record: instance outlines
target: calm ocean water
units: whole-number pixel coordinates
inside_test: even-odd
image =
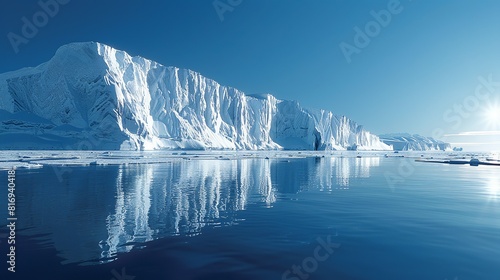
[[[7,273],[7,244],[3,241],[0,246],[3,279],[113,279],[117,280],[170,279],[420,279],[500,279],[500,168],[484,166],[479,167],[417,163],[408,159],[371,157],[355,158],[327,157],[292,159],[186,160],[177,160],[164,164],[75,167],[60,176],[52,167],[30,170],[18,170],[16,175],[17,215],[17,251],[16,274]],[[2,217],[6,217],[7,182],[0,190]],[[0,172],[6,183],[6,171]],[[4,225],[0,234],[6,234]]]

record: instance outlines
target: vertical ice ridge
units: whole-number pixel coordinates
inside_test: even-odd
[[[107,138],[101,140],[110,143],[107,148],[124,149],[160,149],[164,148],[215,149],[345,149],[349,148],[382,150],[391,148],[347,117],[339,117],[329,111],[304,109],[295,101],[277,100],[273,95],[250,96],[236,89],[224,86],[193,71],[174,67],[168,67],[141,57],[132,57],[127,53],[99,43],[91,42],[70,44],[61,47],[50,61],[36,68],[25,69],[0,75],[0,108],[10,113],[29,112],[52,122],[57,126],[68,125],[82,130],[81,139],[85,140],[85,136],[102,137],[106,131]],[[57,132],[64,137],[64,133]]]

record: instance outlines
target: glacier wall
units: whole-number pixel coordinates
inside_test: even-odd
[[[224,86],[191,70],[168,67],[141,57],[132,57],[125,52],[99,43],[89,42],[68,44],[59,48],[51,60],[34,68],[26,68],[0,75],[0,133],[4,140],[0,141],[0,148],[25,149],[116,149],[129,150],[178,149],[280,149],[343,150],[350,148],[361,150],[388,150],[392,148],[351,120],[324,110],[310,110],[302,107],[295,101],[278,100],[270,94],[257,96],[247,95],[237,89]]]

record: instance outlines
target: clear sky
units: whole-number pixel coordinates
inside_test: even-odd
[[[60,45],[72,42],[96,41],[169,65],[195,70],[225,85],[232,86],[251,94],[270,93],[281,99],[296,99],[304,106],[331,110],[340,115],[346,115],[375,133],[408,132],[432,136],[437,128],[450,135],[443,139],[459,136],[469,141],[471,137],[459,133],[490,130],[500,130],[496,107],[492,106],[500,93],[500,70],[500,1],[490,0],[479,1],[383,0],[336,1],[332,0],[222,0],[134,1],[60,0],[59,10],[44,23],[40,12],[44,9],[34,0],[18,0],[3,4],[0,14],[0,73],[28,66],[35,66],[49,59]],[[22,37],[23,17],[32,23],[37,12],[40,27],[33,37],[18,45],[18,54],[14,50],[8,36],[10,31]],[[499,135],[487,135],[490,142],[500,140]],[[478,78],[490,79],[489,83],[481,82]],[[359,35],[356,28],[362,31],[366,35]],[[380,17],[380,23],[370,22]],[[347,44],[350,55],[345,55]],[[472,138],[480,139],[477,132]]]

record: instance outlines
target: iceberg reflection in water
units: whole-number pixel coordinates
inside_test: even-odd
[[[116,189],[117,193],[115,211],[106,218],[107,224],[108,237],[105,243],[107,248],[102,254],[102,258],[108,258],[120,251],[129,251],[134,245],[119,247],[125,244],[134,244],[147,242],[159,237],[183,234],[190,235],[200,234],[202,228],[206,226],[225,226],[237,222],[232,213],[245,209],[248,203],[257,202],[264,202],[268,207],[277,200],[271,184],[269,161],[242,160],[238,161],[199,161],[174,162],[163,165],[121,166],[118,170]]]
[[[17,169],[16,174],[17,222],[21,279],[29,279],[36,275],[54,271],[53,279],[118,279],[111,271],[122,272],[125,267],[127,274],[143,279],[280,279],[286,271],[311,259],[320,237],[342,245],[310,275],[310,279],[375,279],[429,279],[496,279],[500,253],[495,248],[500,243],[498,166],[481,166],[439,165],[414,162],[412,172],[391,186],[386,175],[396,173],[409,159],[396,157],[370,157],[365,153],[344,155],[293,153],[287,151],[269,159],[235,154],[221,159],[186,156],[182,158],[163,158],[163,163],[145,164],[98,165],[71,167],[61,175],[50,165],[37,169]],[[0,215],[7,216],[6,207],[1,207]],[[6,188],[0,188],[0,196],[6,196]]]
[[[322,158],[318,163],[318,167],[316,171],[317,177],[318,177],[321,190],[331,190],[332,187],[349,188],[350,180],[354,178],[370,178],[370,171],[371,167],[378,167],[380,164],[380,157],[364,157],[360,158],[344,157],[337,158],[333,157],[328,158]],[[335,178],[335,182],[331,181]]]
[[[64,263],[76,263],[89,264],[106,262],[114,259],[118,253],[128,252],[135,247],[140,247],[153,240],[170,236],[182,235],[189,236],[199,235],[204,227],[224,227],[240,223],[237,213],[250,207],[270,208],[280,197],[312,189],[324,191],[341,188],[348,188],[350,180],[370,177],[370,167],[379,165],[379,158],[307,158],[286,160],[276,159],[205,160],[176,160],[163,164],[75,167],[59,181],[50,168],[30,171],[30,176],[19,176],[20,185],[32,185],[33,189],[18,189],[26,199],[19,208],[23,217],[31,217],[20,221],[21,227],[26,229],[25,234],[33,235],[49,233],[47,243],[55,247]]]

